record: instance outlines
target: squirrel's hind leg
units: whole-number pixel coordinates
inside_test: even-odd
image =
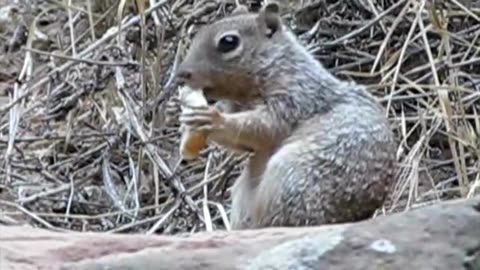
[[[309,217],[308,207],[304,205],[305,200],[304,196],[308,194],[307,185],[307,173],[299,162],[302,158],[298,154],[298,148],[301,147],[298,143],[290,143],[279,148],[272,156],[266,165],[264,173],[257,189],[252,216],[252,226],[256,228],[279,226],[297,226]]]

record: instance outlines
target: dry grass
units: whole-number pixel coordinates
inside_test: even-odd
[[[179,134],[172,72],[182,57],[197,26],[224,16],[233,8],[234,1],[153,0],[149,1],[38,1],[13,7],[8,23],[0,22],[0,40],[3,45],[0,63],[0,148],[2,155],[0,171],[0,223],[14,224],[25,223],[57,230],[163,233],[181,233],[228,228],[229,190],[239,171],[243,158],[213,147],[203,153],[201,159],[191,162],[181,162],[178,153]],[[354,0],[350,1],[292,1],[284,17],[305,45],[337,76],[368,85],[386,108],[399,142],[398,158],[401,168],[392,198],[378,214],[386,214],[448,199],[472,196],[480,191],[480,120],[478,116],[480,76],[480,7],[465,7],[460,0],[445,1],[433,5],[427,0]],[[0,1],[4,7],[10,1]]]

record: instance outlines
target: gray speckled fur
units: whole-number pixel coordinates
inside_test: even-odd
[[[197,71],[194,84],[211,86],[213,91],[206,95],[245,104],[258,104],[258,111],[242,122],[235,134],[248,133],[252,140],[264,140],[272,143],[272,147],[263,149],[257,147],[256,152],[233,188],[232,223],[234,228],[243,228],[277,226],[300,226],[355,221],[368,218],[383,202],[393,184],[396,145],[383,109],[363,86],[340,81],[328,72],[296,39],[284,26],[270,38],[265,37],[259,29],[256,13],[226,18],[202,29],[195,39],[182,67]],[[212,41],[216,34],[234,29],[241,34],[243,45],[242,54],[227,61],[217,56]]]

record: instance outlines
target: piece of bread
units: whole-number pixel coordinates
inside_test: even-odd
[[[182,125],[180,129],[182,133],[180,145],[180,153],[183,159],[189,160],[197,158],[200,153],[200,151],[206,148],[208,144],[207,141],[207,137],[204,132],[198,131],[192,131],[190,127]],[[188,112],[192,110],[189,106],[193,107],[206,106],[208,105],[206,98],[205,98],[201,89],[193,89],[187,86],[181,86],[179,89],[179,96],[181,107],[182,112]]]

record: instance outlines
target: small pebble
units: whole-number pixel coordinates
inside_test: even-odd
[[[370,248],[374,250],[379,252],[392,254],[393,253],[396,251],[396,248],[394,244],[390,241],[385,239],[381,239],[381,240],[374,241],[370,246]]]

